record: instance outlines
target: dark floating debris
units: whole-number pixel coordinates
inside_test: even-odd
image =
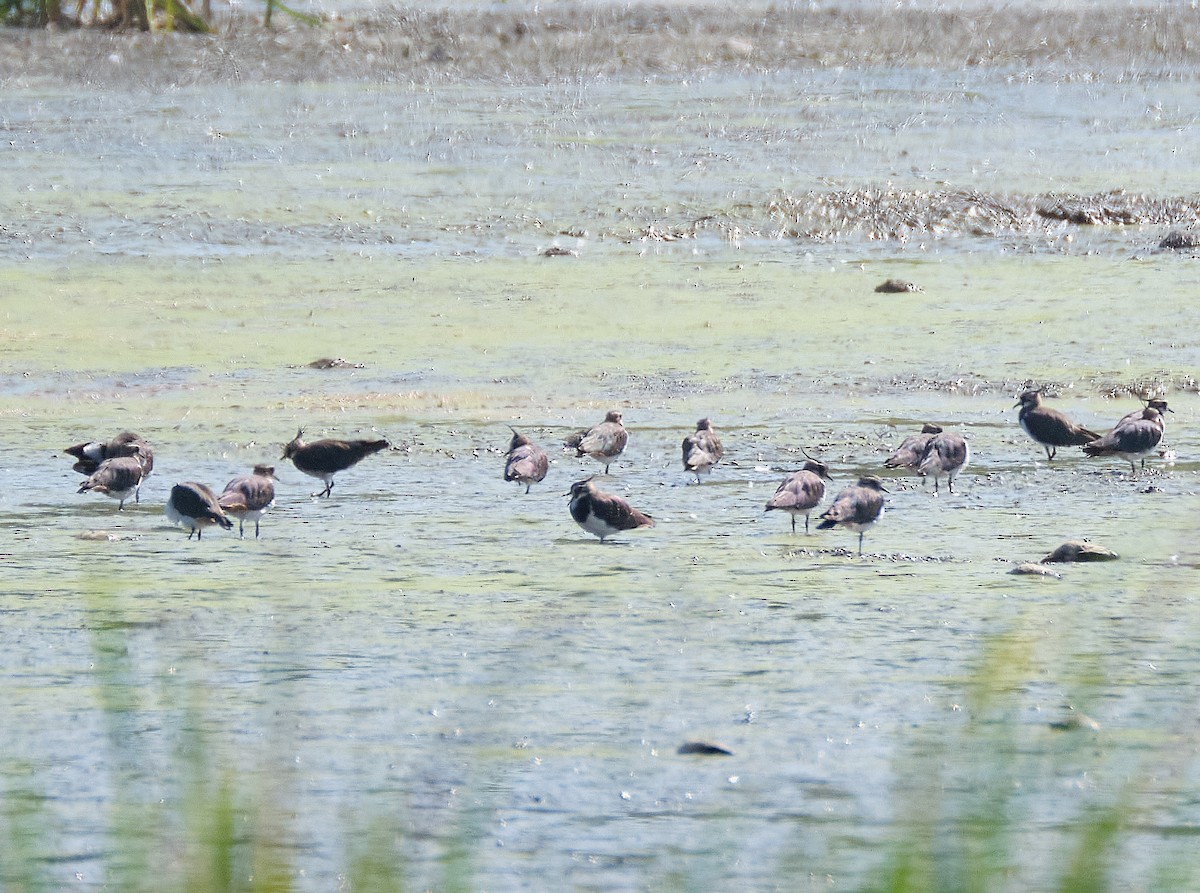
[[[733,755],[732,751],[721,746],[705,742],[697,741],[689,741],[679,746],[677,753],[681,755],[729,756]]]
[[[1109,561],[1119,559],[1118,554],[1100,545],[1081,540],[1072,540],[1064,543],[1042,559],[1042,564],[1053,563],[1084,562]]]
[[[331,369],[364,369],[366,365],[358,363],[352,363],[342,358],[326,358],[317,359],[305,365],[309,368],[324,370]]]
[[[900,279],[890,278],[875,287],[874,291],[877,293],[918,293],[923,292],[923,288],[912,282]]]
[[[1040,563],[1025,562],[1014,566],[1008,573],[1014,575],[1023,575],[1054,578],[1055,579],[1061,579],[1062,575]]]
[[[1097,721],[1083,713],[1075,711],[1073,707],[1067,707],[1068,713],[1063,719],[1049,723],[1050,728],[1057,731],[1071,731],[1078,730],[1099,731],[1100,725]]]
[[[1179,231],[1171,231],[1158,245],[1159,249],[1172,250],[1188,250],[1200,248],[1200,238],[1192,234]]]
[[[539,253],[544,257],[578,257],[580,252],[557,246],[551,246]]]

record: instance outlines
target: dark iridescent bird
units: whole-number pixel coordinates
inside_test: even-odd
[[[860,478],[857,483],[843,490],[835,499],[832,505],[821,516],[822,520],[817,529],[829,529],[838,525],[859,532],[858,555],[862,555],[863,536],[866,529],[878,520],[883,512],[883,493],[887,492],[878,476],[868,475]]]
[[[120,456],[103,460],[96,469],[79,488],[78,493],[93,491],[101,493],[119,501],[118,510],[123,510],[123,503],[132,495],[136,495],[141,483],[145,476],[145,460],[139,452],[134,455]]]
[[[273,466],[261,464],[255,465],[251,474],[237,477],[229,481],[218,498],[218,504],[226,515],[232,515],[238,518],[239,526],[239,536],[244,537],[244,522],[251,519],[255,526],[255,538],[259,538],[260,520],[275,504],[275,470]]]
[[[1145,464],[1145,457],[1154,451],[1162,440],[1165,428],[1164,416],[1156,409],[1149,405],[1137,413],[1123,418],[1105,435],[1082,446],[1083,451],[1090,457],[1117,456],[1130,462],[1131,473],[1136,474],[1139,469],[1134,459],[1140,459],[1142,469]]]
[[[922,459],[929,442],[935,435],[942,433],[943,429],[937,425],[925,423],[920,433],[907,436],[900,445],[884,462],[884,466],[888,468],[908,468],[916,470]]]
[[[63,450],[77,460],[73,466],[74,471],[89,476],[95,473],[101,464],[108,459],[137,456],[141,458],[143,469],[143,479],[152,472],[154,464],[153,451],[147,442],[136,433],[125,431],[109,441],[94,441],[82,443]],[[139,493],[136,487],[134,493],[135,501],[139,501]]]
[[[933,477],[935,484],[935,496],[938,492],[940,479],[943,475],[948,478],[948,489],[953,493],[953,483],[958,474],[966,467],[970,459],[970,448],[966,440],[958,434],[943,432],[932,436],[917,467],[918,474]]]
[[[577,450],[577,457],[588,456],[604,464],[607,475],[611,462],[624,450],[628,440],[628,433],[622,423],[622,415],[620,411],[612,410],[607,413],[604,421],[588,429],[569,436],[563,441],[566,446]]]
[[[204,484],[195,482],[183,482],[173,486],[164,511],[170,521],[190,529],[188,540],[194,535],[201,540],[203,528],[216,524],[230,530],[234,524],[226,515],[212,490]]]
[[[153,453],[144,438],[132,432],[125,431],[109,441],[90,441],[66,448],[63,452],[77,458],[73,470],[86,475],[92,474],[105,459],[129,456],[140,454],[145,459],[146,475],[153,469]]]
[[[541,482],[546,476],[549,464],[547,454],[527,436],[518,432],[512,427],[513,433],[506,456],[504,475],[504,481],[516,481],[525,485],[528,495],[532,483]]]
[[[1040,392],[1034,389],[1027,389],[1019,395],[1016,406],[1020,406],[1019,421],[1021,427],[1027,435],[1041,445],[1045,450],[1049,461],[1054,459],[1058,447],[1067,446],[1081,446],[1097,439],[1100,435],[1073,422],[1060,412],[1042,405]]]
[[[325,439],[309,443],[302,441],[303,429],[299,429],[294,439],[285,446],[282,458],[291,460],[296,468],[304,474],[317,478],[325,484],[324,490],[310,495],[330,497],[334,484],[334,475],[355,465],[366,457],[389,447],[388,440],[353,440]]]
[[[791,475],[781,483],[772,497],[766,504],[765,511],[781,510],[791,514],[792,534],[796,529],[796,517],[802,513],[805,518],[805,533],[809,533],[809,516],[825,496],[825,480],[831,480],[827,466],[821,462],[809,458],[800,470]]]
[[[598,537],[601,541],[618,532],[653,526],[654,522],[651,517],[634,508],[622,497],[600,491],[590,478],[573,484],[568,494],[571,498],[569,509],[571,516],[582,529]]]
[[[701,475],[710,473],[712,469],[723,458],[724,452],[722,444],[709,419],[705,418],[697,422],[696,431],[683,439],[682,446],[682,457],[684,468],[695,474],[697,483],[701,481]]]

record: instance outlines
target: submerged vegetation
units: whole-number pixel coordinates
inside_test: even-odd
[[[1103,729],[1084,714],[1114,692],[1101,658],[1072,655],[1039,656],[1038,650],[1055,646],[1031,628],[1023,627],[984,639],[949,721],[911,731],[896,742],[892,785],[884,799],[894,814],[882,856],[861,883],[837,885],[870,893],[988,893],[1033,889],[1063,893],[1103,893],[1128,889],[1191,890],[1200,873],[1191,835],[1170,830],[1165,794],[1196,769],[1193,759],[1177,753],[1174,734],[1146,745],[1143,757],[1132,763],[1112,746],[1118,732]],[[6,763],[0,826],[0,889],[32,893],[65,889],[64,870],[89,886],[160,893],[279,893],[315,889],[298,864],[306,822],[290,808],[299,779],[272,750],[287,753],[286,741],[267,739],[256,753],[233,753],[200,731],[214,718],[204,685],[182,685],[167,698],[183,716],[174,733],[161,727],[162,704],[139,679],[130,622],[121,618],[120,596],[92,594],[95,701],[91,709],[107,731],[97,761],[113,801],[96,827],[105,842],[99,852],[79,851],[76,829],[58,813],[53,766]],[[336,858],[340,888],[359,893],[396,893],[410,889],[467,890],[494,886],[479,879],[494,839],[482,830],[495,807],[479,780],[495,776],[494,756],[478,751],[458,814],[449,828],[419,828],[420,817],[387,814],[368,804],[345,813],[339,826],[321,829],[326,841],[344,841]],[[664,876],[680,889],[722,887],[706,858],[681,875],[650,859],[638,869],[644,885],[661,888]],[[1066,683],[1072,702],[1030,714],[1029,696],[1065,660],[1080,667]],[[792,887],[809,866],[802,854],[785,850],[775,854],[776,889]],[[709,836],[736,850],[739,838],[713,830]],[[149,752],[165,752],[163,765],[147,766]],[[1181,729],[1196,718],[1173,717]],[[275,764],[247,770],[256,759]],[[434,849],[419,845],[432,832]]]

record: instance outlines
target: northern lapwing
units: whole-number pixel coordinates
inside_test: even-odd
[[[1072,421],[1061,413],[1042,404],[1042,395],[1037,389],[1027,389],[1020,394],[1015,405],[1020,407],[1019,424],[1028,436],[1044,448],[1049,461],[1054,459],[1058,447],[1069,446],[1081,446],[1097,439],[1100,435]]]
[[[821,515],[822,520],[817,529],[829,529],[839,525],[859,533],[858,556],[862,556],[863,535],[866,529],[876,522],[883,512],[883,493],[887,492],[879,477],[872,475],[860,477],[857,483],[847,488],[838,494],[830,508]]]
[[[578,457],[588,456],[603,464],[607,475],[611,462],[624,451],[628,438],[628,433],[622,422],[622,412],[615,410],[607,412],[604,421],[588,429],[569,436],[563,441],[567,447],[576,449]]]
[[[390,446],[387,440],[353,440],[325,439],[309,443],[302,441],[303,429],[299,429],[294,439],[285,446],[282,458],[291,460],[296,468],[304,474],[317,478],[325,484],[324,490],[310,495],[317,497],[330,497],[334,484],[334,475],[355,465],[363,459]]]
[[[701,481],[701,476],[710,473],[713,467],[720,462],[724,454],[723,446],[709,419],[705,418],[698,421],[695,432],[685,437],[682,442],[682,459],[685,470],[695,474],[697,483]]]
[[[1123,418],[1105,435],[1082,446],[1083,451],[1090,457],[1115,456],[1121,457],[1130,463],[1131,473],[1136,475],[1139,469],[1134,459],[1141,459],[1141,468],[1145,467],[1145,457],[1154,451],[1161,441],[1165,430],[1164,416],[1152,406],[1148,405],[1137,414]]]
[[[802,513],[805,518],[805,533],[809,534],[809,516],[824,498],[826,488],[824,481],[831,480],[826,464],[809,458],[800,470],[792,474],[781,483],[766,505],[765,510],[781,510],[791,514],[792,534],[796,532],[796,517]]]
[[[530,437],[511,428],[513,433],[506,456],[504,475],[504,481],[516,481],[526,486],[525,493],[529,494],[531,485],[543,481],[548,471],[548,456]]]
[[[885,468],[907,468],[916,470],[925,454],[929,441],[936,435],[942,433],[943,428],[935,424],[925,423],[922,428],[920,433],[910,435],[905,438],[898,447],[884,462]]]
[[[933,477],[935,485],[935,495],[938,495],[940,478],[945,475],[948,479],[948,489],[953,493],[953,483],[958,474],[967,466],[970,460],[970,448],[968,442],[960,435],[948,432],[942,432],[932,436],[920,461],[917,466],[917,470],[920,475]]]
[[[102,460],[96,469],[78,489],[78,493],[93,491],[103,494],[119,501],[118,510],[123,510],[123,503],[132,495],[136,495],[141,483],[145,476],[145,461],[140,454],[121,456]]]
[[[275,470],[273,466],[262,464],[254,466],[251,474],[237,477],[229,481],[218,498],[218,504],[225,513],[238,518],[239,526],[239,536],[244,537],[244,522],[251,519],[255,526],[255,539],[259,537],[261,519],[275,504]]]
[[[573,520],[584,530],[598,537],[602,543],[608,537],[618,532],[653,526],[654,522],[651,517],[632,507],[628,501],[619,496],[602,492],[597,488],[592,478],[573,483],[568,494],[571,498],[569,508]]]
[[[109,441],[90,441],[66,448],[63,452],[75,458],[74,471],[87,476],[94,474],[101,464],[108,459],[126,457],[140,457],[143,470],[142,478],[149,476],[154,466],[153,451],[143,437],[127,430]],[[140,500],[140,491],[136,487],[134,491],[135,502]]]
[[[170,521],[190,529],[188,539],[195,535],[198,540],[202,538],[203,528],[215,524],[230,530],[234,524],[226,515],[212,490],[204,484],[195,482],[183,482],[173,486],[165,508],[165,514]]]

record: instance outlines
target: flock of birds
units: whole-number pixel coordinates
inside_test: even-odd
[[[1031,388],[1018,395],[1019,424],[1028,436],[1043,447],[1050,462],[1060,447],[1079,446],[1088,457],[1117,456],[1129,462],[1133,474],[1160,445],[1165,429],[1166,400],[1157,397],[1120,419],[1105,435],[1097,434],[1043,404],[1041,392]],[[259,536],[259,520],[275,504],[274,466],[256,465],[251,474],[233,478],[219,495],[202,483],[191,481],[174,484],[165,507],[166,517],[200,539],[205,528],[214,525],[230,530],[236,517],[243,538],[245,522],[252,520]],[[88,476],[78,492],[96,491],[119,501],[119,511],[130,496],[137,500],[141,483],[153,470],[153,453],[146,440],[127,431],[110,440],[81,443],[64,451],[77,459],[73,469]],[[908,436],[884,462],[886,468],[910,468],[923,477],[933,477],[935,495],[944,477],[951,494],[955,478],[970,462],[970,444],[960,435],[927,423],[919,433]],[[281,454],[303,473],[321,480],[325,487],[312,497],[331,497],[336,474],[389,447],[388,441],[326,439],[305,443],[302,428]],[[569,514],[582,529],[603,540],[620,532],[653,526],[654,519],[631,505],[624,497],[602,491],[591,476],[570,486]],[[885,486],[879,476],[868,474],[840,492],[820,517],[818,529],[845,528],[858,533],[858,553],[861,557],[864,532],[883,515]],[[825,498],[829,467],[806,452],[803,467],[782,481],[764,508],[789,513],[794,534],[798,515],[804,515],[806,535],[811,515]],[[613,410],[599,424],[566,437],[563,446],[602,464],[607,475],[612,462],[625,450],[629,436],[620,412]],[[526,493],[549,473],[549,455],[530,438],[514,429],[505,457],[504,480],[524,484]],[[682,443],[682,466],[700,482],[724,457],[724,447],[709,419],[702,419]]]

